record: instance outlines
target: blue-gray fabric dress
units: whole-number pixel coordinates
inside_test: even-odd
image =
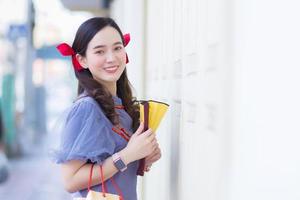
[[[113,124],[111,123],[93,98],[87,96],[83,96],[76,101],[71,108],[67,116],[62,133],[62,138],[60,148],[54,155],[55,163],[63,163],[72,160],[80,160],[100,164],[107,158],[124,148],[127,144],[126,140],[112,130]],[[124,198],[124,200],[136,200],[137,196],[136,192],[137,178],[136,174],[138,166],[138,160],[129,164],[126,171],[116,173],[113,177],[115,181],[121,190]],[[116,109],[120,119],[121,126],[130,134],[132,134],[131,123],[132,125],[132,119],[124,109]],[[110,180],[106,181],[106,186],[109,193],[118,194]],[[72,194],[75,197],[86,197],[88,191],[85,189]],[[122,100],[114,95],[113,98],[115,105],[122,105]],[[93,187],[92,189],[96,191],[101,191],[101,186],[100,184]]]

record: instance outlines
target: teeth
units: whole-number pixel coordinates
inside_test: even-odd
[[[118,68],[115,66],[113,67],[108,67],[104,69],[106,69],[110,70]]]
[[[119,67],[115,66],[113,67],[108,67],[104,69],[109,72],[110,72],[114,71]]]

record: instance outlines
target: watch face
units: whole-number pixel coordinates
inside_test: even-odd
[[[124,171],[127,167],[121,159],[118,159],[118,160],[114,162],[114,163],[116,167],[119,171]]]

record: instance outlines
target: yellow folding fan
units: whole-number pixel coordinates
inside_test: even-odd
[[[144,122],[144,131],[145,131],[149,128],[150,128],[155,132],[157,129],[161,121],[165,114],[168,109],[169,105],[165,103],[151,100],[147,101],[140,101],[140,121],[143,122]],[[145,163],[145,159],[141,159],[137,173],[137,175],[141,175],[142,176],[144,175]]]
[[[161,121],[165,114],[168,109],[169,105],[165,103],[157,101],[150,100],[148,101],[141,101],[140,106],[140,121],[145,123],[145,128],[143,129],[148,130],[146,129],[150,128],[155,132],[157,129]]]

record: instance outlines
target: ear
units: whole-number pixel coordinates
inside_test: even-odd
[[[83,56],[77,53],[76,56],[76,58],[80,65],[85,69],[87,69],[88,68],[86,60],[86,57]]]

